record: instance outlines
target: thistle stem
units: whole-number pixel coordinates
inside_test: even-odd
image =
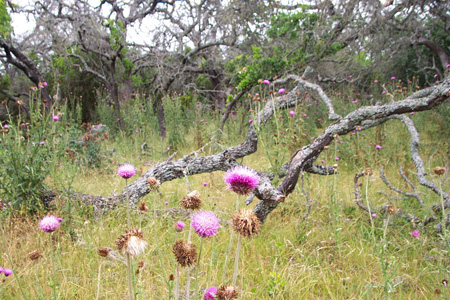
[[[242,236],[240,235],[239,234],[238,241],[235,258],[234,270],[233,279],[233,286],[236,286],[237,275],[238,273],[238,268],[239,256],[241,245]]]
[[[101,269],[103,262],[101,259],[98,270],[98,278],[97,287],[96,298],[94,299],[98,300],[99,299],[100,289],[101,281],[100,283],[101,277]]]
[[[203,241],[203,237],[201,240],[199,252],[197,263],[195,267],[196,273],[196,277],[194,295],[194,299],[197,299],[198,279],[199,281],[198,273],[199,267],[202,251]]]
[[[56,299],[57,299],[56,292],[56,284],[55,273],[54,256],[53,242],[52,235],[54,233],[50,233],[52,234],[49,234],[50,239],[51,257],[51,261],[53,277],[53,281],[52,285],[53,291],[53,298]]]
[[[178,300],[180,295],[179,290],[179,286],[180,284],[179,279],[180,275],[179,270],[179,263],[177,263],[176,272],[176,285],[175,296],[175,300]]]
[[[127,256],[127,262],[128,284],[129,298],[130,300],[134,300],[133,284],[132,282],[131,265],[131,261],[130,256],[127,252],[126,258]]]
[[[128,190],[127,179],[125,179],[126,183],[126,193],[127,209],[127,222],[128,228],[132,228],[130,226],[131,221],[130,223],[130,206],[129,195]]]
[[[191,269],[187,271],[187,275],[186,286],[186,292],[185,296],[186,300],[189,300],[190,298],[190,283],[191,277],[190,277],[192,269]],[[188,237],[188,243],[192,242],[191,241],[192,232],[193,228],[192,223],[190,226]]]

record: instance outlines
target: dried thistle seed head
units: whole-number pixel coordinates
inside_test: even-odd
[[[217,300],[232,300],[237,299],[238,295],[236,288],[230,285],[223,285],[218,289],[217,294]]]
[[[242,236],[248,238],[255,236],[260,232],[261,223],[254,212],[250,210],[246,209],[242,209],[232,215],[232,226],[234,230]]]
[[[106,247],[100,247],[98,250],[98,254],[102,257],[107,257],[110,251],[110,249]]]
[[[397,211],[397,208],[391,205],[390,204],[387,208],[387,211],[389,215],[395,215]]]
[[[323,147],[324,150],[328,150],[330,147],[327,145]]]
[[[439,176],[444,174],[446,170],[446,168],[442,167],[438,167],[440,166],[436,167],[433,169],[433,173],[437,175],[439,175]]]
[[[36,260],[37,260],[42,256],[39,250],[35,250],[31,252],[27,255],[29,259],[33,261]]]
[[[132,229],[127,231],[115,242],[119,250],[124,254],[128,254],[136,257],[143,253],[148,243],[144,240],[143,233],[140,229]]]
[[[185,196],[184,198],[179,201],[180,202],[180,206],[184,209],[191,209],[193,210],[200,209],[202,203],[199,192],[195,190]]]
[[[145,265],[145,261],[139,261],[138,266],[138,268],[143,268]]]
[[[141,202],[139,206],[139,210],[141,211],[148,212],[149,210],[149,209],[145,202]]]
[[[337,134],[333,135],[334,140],[335,139],[338,139],[340,137],[338,136],[340,135]]]
[[[176,241],[175,245],[173,247],[173,252],[175,256],[178,263],[183,267],[190,266],[196,262],[197,252],[196,253],[196,248],[194,244],[183,241],[179,240],[181,241]]]
[[[366,168],[364,171],[364,175],[371,176],[373,175],[373,172],[371,168]]]
[[[172,274],[170,274],[169,277],[169,281],[174,281],[175,280],[175,276]]]
[[[160,181],[158,180],[154,177],[149,177],[147,181],[147,182],[150,187],[150,188],[154,189],[156,188],[160,185]]]
[[[338,170],[338,166],[339,165],[335,164],[331,166],[333,167],[332,168],[336,171]]]

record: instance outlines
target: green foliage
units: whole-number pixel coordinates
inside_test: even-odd
[[[5,38],[13,31],[13,29],[11,25],[11,18],[8,13],[6,7],[6,0],[0,0],[0,37],[4,39]]]

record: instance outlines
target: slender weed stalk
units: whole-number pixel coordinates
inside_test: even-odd
[[[11,268],[13,272],[13,274],[16,280],[20,291],[22,296],[24,299],[28,299],[23,289],[15,268],[12,260],[9,254],[8,246],[7,242],[5,238],[5,234],[3,226],[3,224],[0,224],[0,225],[2,232],[2,237],[6,253],[6,256],[11,266]]]

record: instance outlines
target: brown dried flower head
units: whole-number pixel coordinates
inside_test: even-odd
[[[255,236],[260,232],[261,223],[254,212],[250,210],[246,209],[241,209],[232,215],[232,226],[234,230],[242,236],[248,238]]]
[[[236,288],[230,285],[221,285],[217,292],[217,300],[232,300],[237,299],[238,295]]]
[[[174,281],[175,280],[175,276],[172,274],[170,274],[169,277],[169,281]]]
[[[146,266],[145,261],[139,261],[138,266],[138,267],[135,272],[135,274],[139,274],[145,267]]]
[[[194,244],[183,241],[179,240],[181,241],[176,241],[175,245],[173,247],[173,252],[175,256],[178,263],[183,267],[190,266],[196,262],[197,252],[196,253],[196,248]]]
[[[393,207],[395,206],[390,205],[387,207],[387,211],[389,215],[395,215],[397,211],[397,208]]]
[[[437,175],[443,175],[445,173],[446,169],[447,168],[442,167],[438,167],[440,166],[436,167],[433,169],[433,173]]]
[[[27,255],[29,259],[33,261],[37,260],[42,256],[39,250],[35,250],[31,252]]]
[[[367,168],[364,170],[364,174],[368,176],[372,176],[373,174],[373,172],[371,168]]]
[[[149,210],[149,209],[145,202],[141,202],[139,206],[139,210],[144,212],[148,212]]]
[[[119,250],[124,254],[128,254],[136,257],[143,253],[148,243],[144,240],[143,233],[140,229],[132,229],[127,231],[115,242]]]
[[[16,102],[18,106],[23,106],[23,101],[19,100],[17,101]]]
[[[154,177],[149,177],[147,181],[147,182],[152,189],[153,189],[157,188],[160,184],[160,181],[158,180]]]
[[[184,209],[190,209],[195,210],[200,208],[202,203],[199,192],[195,190],[185,196],[184,198],[179,201],[180,202],[180,206]]]
[[[110,251],[110,248],[106,247],[100,247],[98,250],[98,254],[102,257],[107,257]]]
[[[324,150],[328,150],[330,147],[327,145],[323,147]]]

